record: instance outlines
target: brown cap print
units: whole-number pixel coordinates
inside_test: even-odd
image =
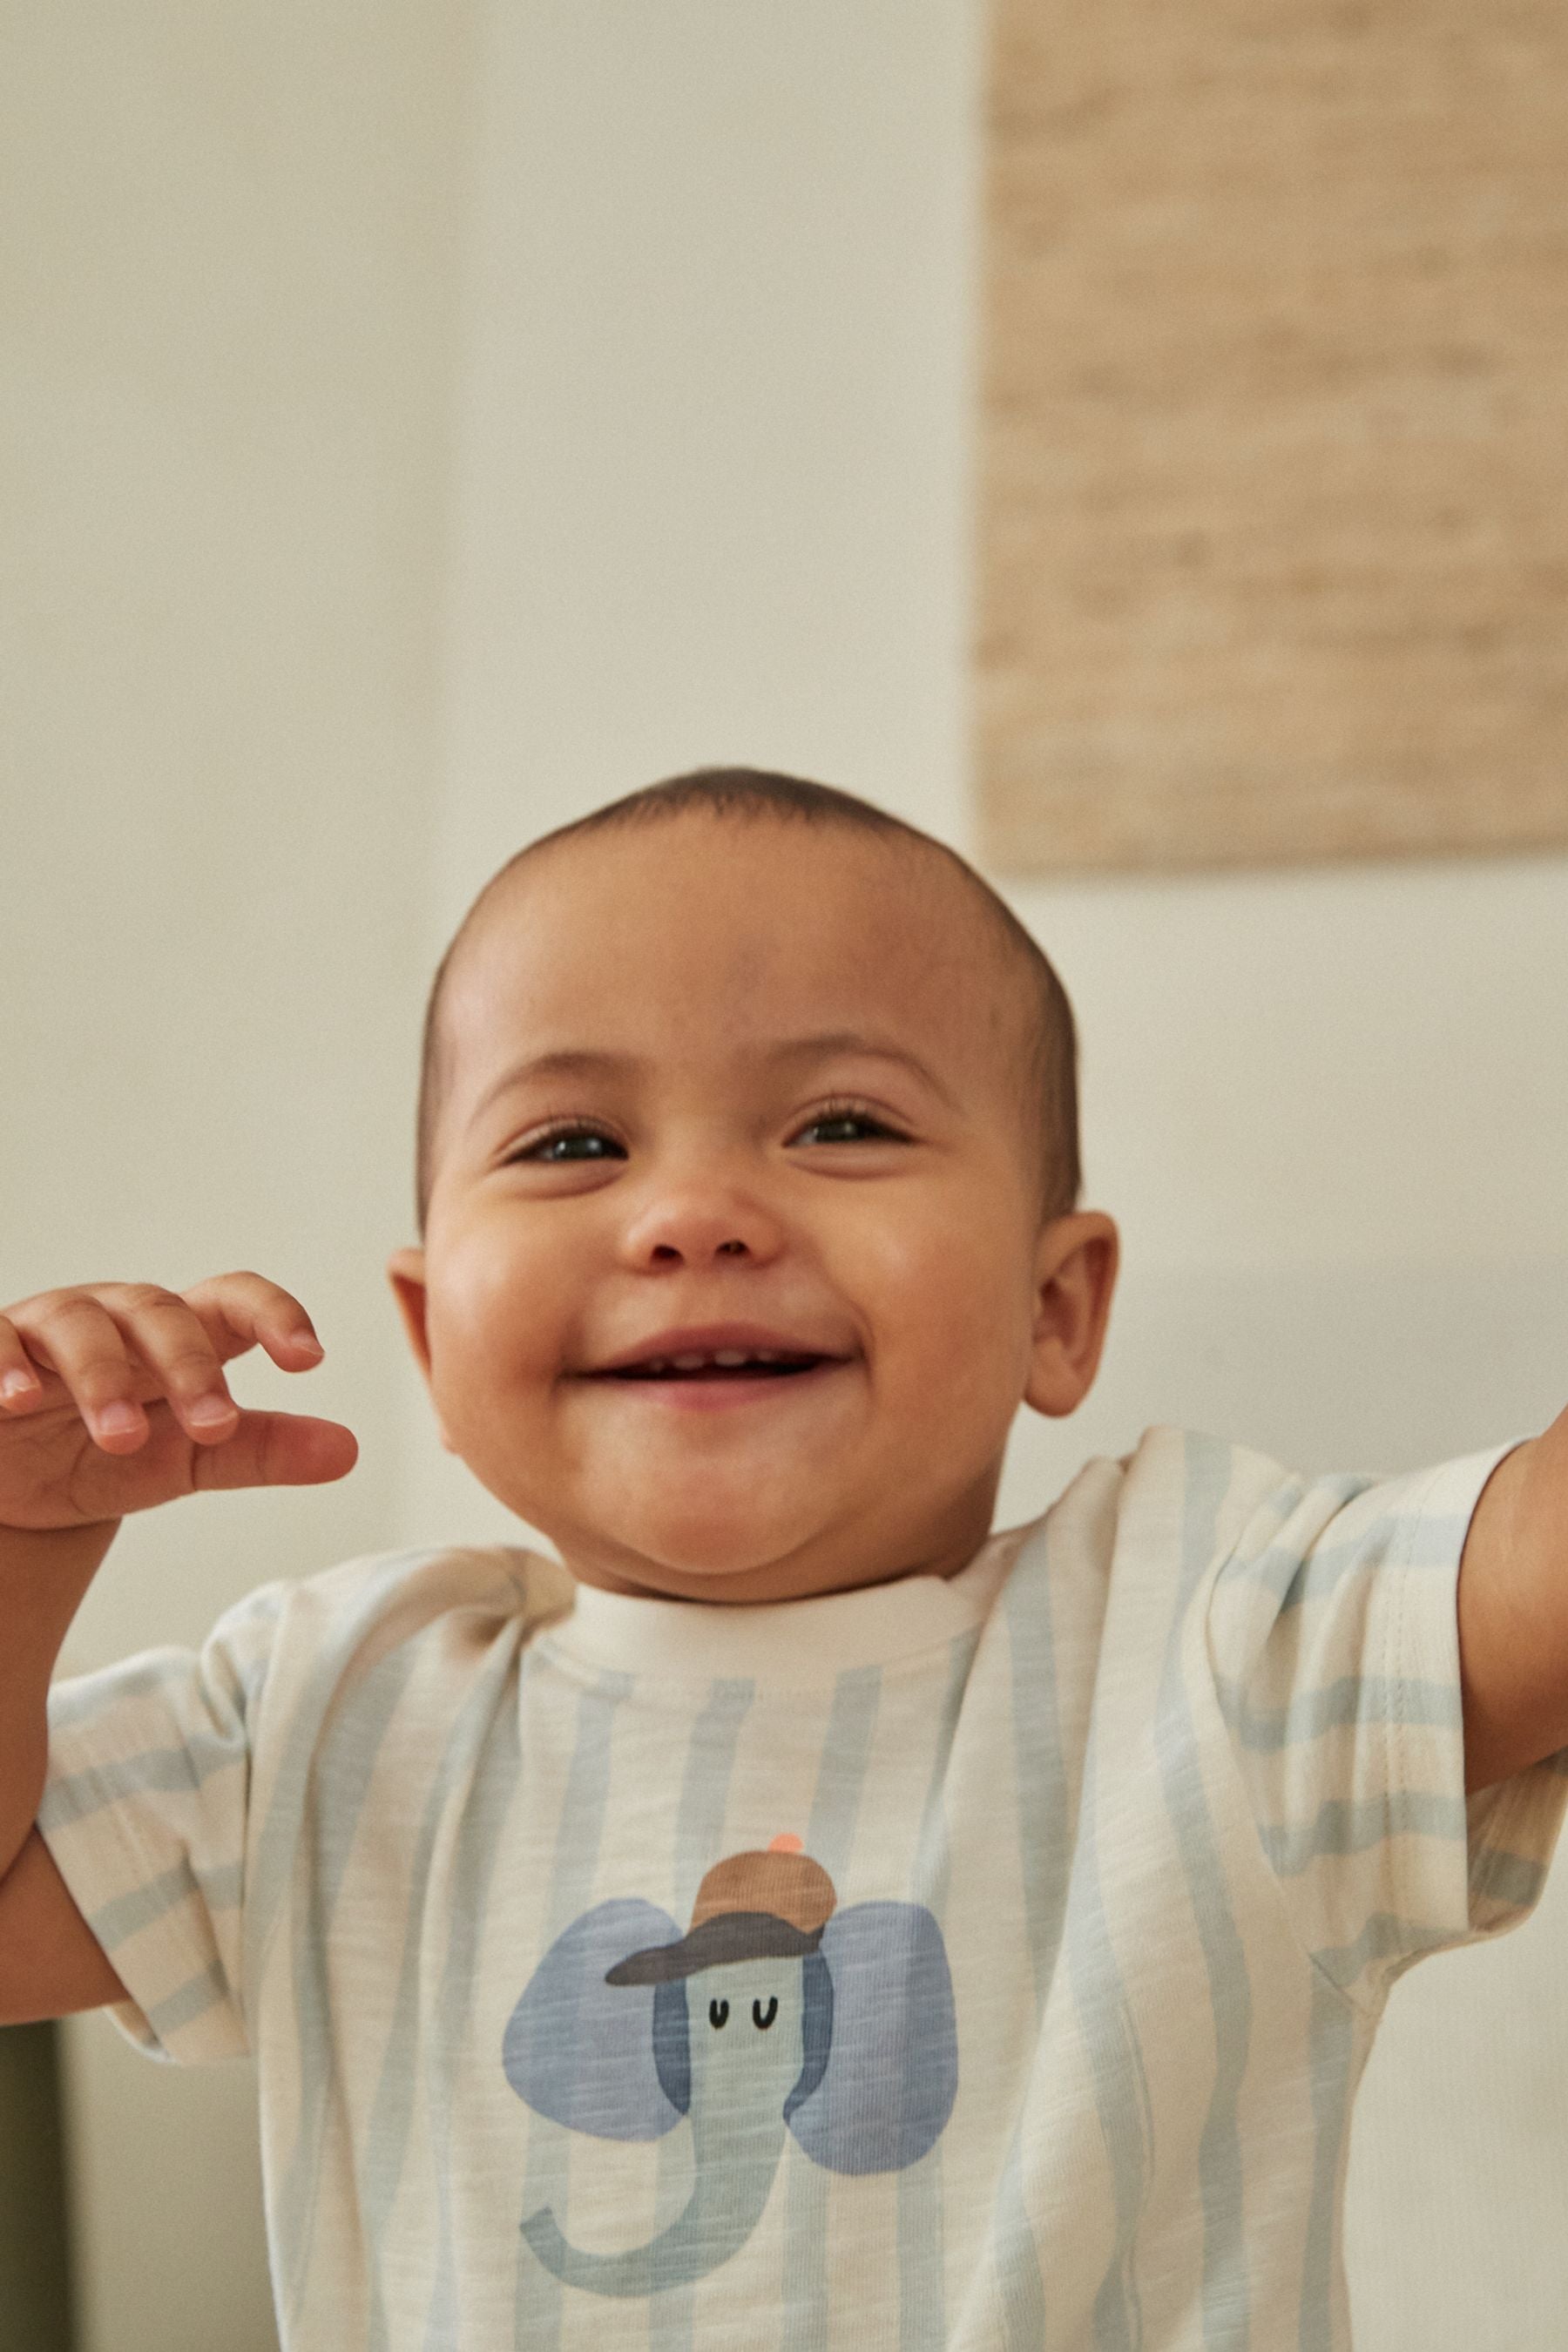
[[[619,1986],[675,1981],[716,1965],[762,1958],[805,1958],[816,1950],[837,1902],[836,1891],[827,1873],[803,1853],[798,1836],[776,1836],[766,1850],[750,1850],[728,1856],[709,1869],[700,1883],[688,1935],[675,1943],[650,1947],[628,1956],[606,1972],[605,1983]]]

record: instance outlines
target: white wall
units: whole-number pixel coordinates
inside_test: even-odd
[[[0,1050],[0,1299],[63,1280],[146,1276],[174,1284],[253,1263],[300,1291],[317,1316],[328,1352],[310,1401],[360,1431],[362,1466],[343,1486],[311,1494],[202,1498],[128,1527],[72,1633],[66,1662],[79,1669],[158,1642],[198,1640],[221,1607],[260,1580],[393,1541],[400,1344],[377,1254],[404,1227],[426,882],[462,49],[460,16],[400,5],[368,15],[345,0],[89,4],[8,11],[0,65],[0,210],[11,246],[0,415],[6,717],[0,861],[6,967]],[[153,2068],[93,2017],[68,2035],[85,2352],[256,2352],[271,2344],[249,2070]],[[237,1389],[258,1402],[286,1383],[238,1370]]]
[[[657,775],[706,759],[790,766],[855,788],[969,847],[963,756],[979,0],[489,0],[462,126],[462,19],[434,10],[197,8],[33,15],[0,81],[6,214],[21,225],[26,298],[6,480],[23,620],[17,770],[5,786],[10,915],[0,1294],[122,1266],[171,1277],[253,1260],[296,1284],[320,1314],[330,1358],[310,1387],[365,1439],[361,1472],[333,1493],[195,1504],[128,1537],[72,1640],[75,1663],[199,1631],[247,1583],[378,1542],[516,1531],[436,1444],[382,1295],[381,1256],[408,1233],[406,1140],[417,1005],[432,956],[474,888],[522,839]],[[1090,1186],[1127,1225],[1126,1284],[1101,1386],[1073,1423],[1019,1426],[1002,1517],[1032,1516],[1088,1451],[1123,1448],[1151,1419],[1208,1423],[1299,1462],[1401,1465],[1540,1424],[1560,1402],[1568,1336],[1562,1171],[1568,1162],[1568,863],[1013,888],[1012,899],[1059,961],[1083,1020]],[[1555,2000],[1564,1886],[1510,1943],[1417,1972],[1397,1993],[1358,2130],[1352,2218],[1357,2309],[1376,2352],[1556,2341],[1532,2315],[1562,2296],[1568,2053]],[[93,2352],[261,2347],[242,2078],[155,2074],[88,2020],[72,2037]],[[449,320],[454,206],[466,190],[460,318]],[[437,619],[446,631],[441,726],[434,731]],[[444,380],[456,383],[449,477]]]

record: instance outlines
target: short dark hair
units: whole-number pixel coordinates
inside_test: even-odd
[[[750,768],[700,769],[642,788],[548,833],[513,855],[483,887],[447,947],[432,982],[424,1024],[417,1126],[416,1214],[423,1234],[435,1171],[436,1135],[449,1074],[442,1010],[446,985],[461,945],[482,908],[522,865],[543,850],[576,836],[670,821],[691,812],[739,822],[775,821],[846,828],[914,844],[943,859],[961,877],[989,929],[1000,957],[1025,992],[1029,1008],[1019,1084],[1030,1104],[1026,1126],[1037,1153],[1039,1213],[1043,1222],[1075,1206],[1082,1185],[1079,1137],[1076,1032],[1069,1000],[1047,958],[1002,898],[963,857],[930,835],[854,794],[805,779]]]

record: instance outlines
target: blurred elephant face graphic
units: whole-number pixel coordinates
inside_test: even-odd
[[[944,2129],[957,2090],[956,2035],[951,1979],[940,1929],[929,1910],[900,1903],[867,1903],[838,1912],[803,1950],[754,1952],[749,1946],[789,1939],[752,1913],[687,1936],[656,1906],[636,1900],[604,1903],[572,1925],[547,1952],[511,2015],[502,2058],[510,2084],[532,2109],[577,2131],[609,2139],[651,2139],[688,2121],[695,2181],[687,2209],[652,2241],[617,2254],[590,2254],[570,2243],[548,2205],[523,2218],[522,2233],[541,2263],[564,2283],[603,2295],[638,2297],[694,2282],[727,2261],[748,2241],[763,2210],[790,2137],[813,2162],[845,2176],[897,2170],[921,2160]],[[736,1956],[688,1967],[727,1943]]]
[[[805,2004],[803,1961],[764,1959],[723,1965],[699,1972],[685,1980],[689,2080],[688,2114],[694,2123],[724,2117],[780,2123],[805,2062],[803,2035]]]

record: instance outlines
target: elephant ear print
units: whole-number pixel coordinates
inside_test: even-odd
[[[824,1933],[820,1948],[833,1987],[831,2050],[819,2084],[788,2116],[789,2129],[814,2162],[840,2174],[864,2175],[906,2169],[934,2147],[952,2111],[958,2078],[956,2025],[951,1975],[939,1925],[928,1908],[894,1902],[868,1902],[838,1912]]]
[[[658,2064],[664,2021],[656,1985],[612,1990],[606,1973],[632,1948],[677,1943],[681,1933],[675,1920],[654,1905],[632,1898],[606,1901],[581,1916],[554,1941],[532,1975],[506,2027],[501,2060],[509,2084],[528,2105],[552,2120],[598,2137],[625,2141],[655,2140],[678,2124],[685,2108],[679,2078],[670,2066]]]

